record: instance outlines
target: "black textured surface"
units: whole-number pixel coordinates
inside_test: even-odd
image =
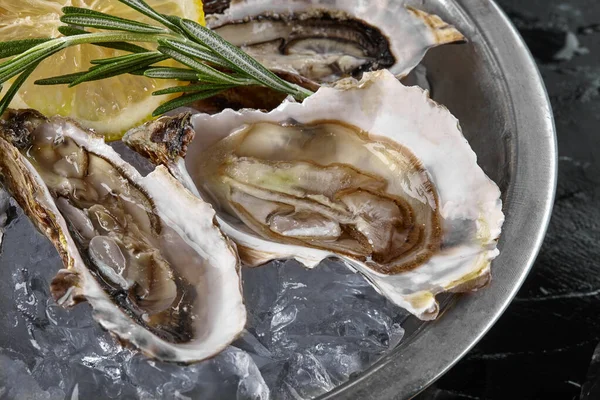
[[[478,345],[442,379],[420,396],[419,400],[493,399],[571,399],[600,400],[600,365],[589,365],[600,337],[600,0],[498,0],[519,29],[535,56],[547,87],[554,111],[558,134],[559,156],[559,181],[553,215],[544,245],[533,269],[517,297],[499,321]],[[568,40],[572,42],[575,36],[581,47],[570,46],[565,53],[561,51]],[[600,348],[594,358],[600,363]]]

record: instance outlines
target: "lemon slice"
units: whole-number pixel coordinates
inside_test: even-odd
[[[73,118],[84,126],[110,136],[119,134],[151,118],[152,111],[170,97],[166,96],[151,96],[153,91],[176,85],[177,81],[151,79],[127,74],[104,80],[84,83],[69,89],[66,85],[54,86],[44,86],[34,85],[34,80],[88,70],[91,60],[117,56],[128,53],[92,45],[82,45],[66,49],[43,61],[20,89],[10,106],[14,108],[33,108],[48,116],[61,115]],[[59,37],[58,27],[64,24],[60,23],[61,8],[65,6],[83,7],[134,20],[157,24],[138,12],[115,0],[28,0],[24,1],[0,0],[0,41],[4,41],[42,37]],[[185,17],[204,24],[202,0],[147,0],[148,4],[158,12]]]

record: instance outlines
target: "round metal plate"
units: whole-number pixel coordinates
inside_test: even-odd
[[[557,155],[554,122],[548,98],[538,70],[523,40],[497,5],[492,0],[423,0],[408,2],[417,7],[439,15],[459,28],[470,41],[465,45],[446,46],[432,50],[424,62],[432,85],[432,97],[448,107],[459,119],[465,135],[478,156],[478,163],[502,190],[506,220],[499,246],[501,254],[492,264],[493,280],[488,287],[476,293],[448,299],[444,314],[435,322],[425,324],[411,319],[407,324],[407,338],[400,346],[358,377],[330,392],[320,399],[407,399],[413,397],[442,375],[472,348],[492,326],[509,304],[527,275],[541,246],[551,214],[556,182]]]

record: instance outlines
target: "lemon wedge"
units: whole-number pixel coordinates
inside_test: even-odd
[[[70,117],[78,121],[81,125],[106,135],[108,139],[118,138],[125,131],[150,119],[153,110],[165,101],[169,100],[169,96],[151,96],[153,91],[176,85],[177,81],[152,79],[128,74],[107,79],[84,83],[69,89],[66,85],[54,86],[40,86],[34,84],[34,80],[88,70],[91,60],[112,57],[128,53],[92,45],[81,45],[66,49],[43,61],[20,89],[10,106],[14,108],[33,108],[48,116],[59,115]],[[60,23],[61,7],[72,6],[88,8],[125,18],[153,24],[158,24],[116,0],[30,0],[24,1],[0,0],[0,41],[5,41],[43,37],[59,37],[58,27],[64,24]],[[204,25],[203,5],[201,0],[147,0],[148,4],[160,13],[175,15],[197,21]]]

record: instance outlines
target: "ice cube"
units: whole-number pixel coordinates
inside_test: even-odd
[[[258,368],[248,353],[234,347],[230,346],[215,359],[215,363],[219,364],[218,368],[225,376],[229,375],[236,376],[239,380],[237,385],[236,400],[269,400],[269,390]]]
[[[35,376],[32,376],[25,363],[19,360],[13,359],[0,353],[0,398],[5,399],[51,400],[64,400],[65,396],[64,391],[55,386],[50,387],[46,389],[42,389],[36,381]]]

